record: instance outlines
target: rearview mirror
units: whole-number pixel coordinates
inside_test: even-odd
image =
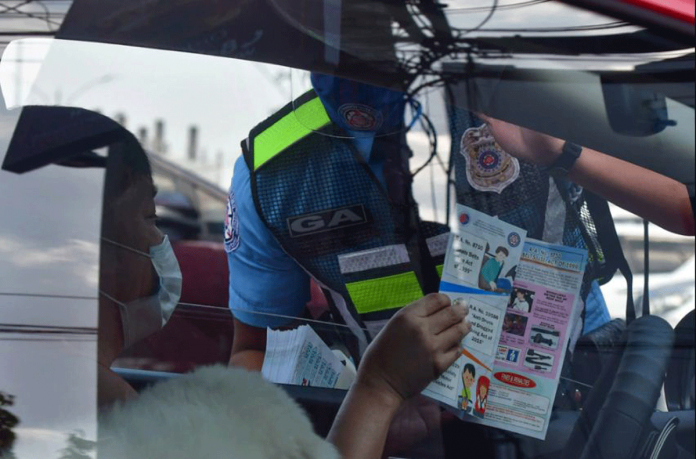
[[[610,82],[602,76],[601,83],[607,116],[611,127],[615,132],[623,135],[643,137],[659,133],[669,126],[676,126],[676,121],[668,119],[668,114],[665,96],[650,89],[642,88],[637,84]]]

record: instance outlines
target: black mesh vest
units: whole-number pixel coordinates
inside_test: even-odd
[[[417,214],[409,213],[409,205],[394,202],[355,148],[350,139],[334,137],[338,129],[331,123],[316,93],[310,91],[255,127],[242,145],[246,162],[251,172],[252,194],[257,212],[284,250],[322,286],[336,318],[347,324],[364,345],[390,316],[401,307],[422,297],[424,292],[420,261],[425,250],[434,270],[443,263],[448,234],[446,226],[418,221]],[[301,120],[294,115],[296,110],[305,110]],[[404,149],[406,142],[397,142]]]

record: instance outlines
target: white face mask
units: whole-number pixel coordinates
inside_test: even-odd
[[[159,278],[159,288],[156,294],[127,303],[122,302],[100,290],[101,294],[118,305],[120,312],[123,329],[124,349],[160,330],[170,318],[179,301],[182,287],[182,276],[177,259],[166,234],[160,244],[150,247],[150,253],[148,254],[108,239],[101,238],[106,242],[150,258]]]

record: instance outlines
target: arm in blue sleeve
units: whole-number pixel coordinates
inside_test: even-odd
[[[228,257],[229,275],[229,306],[235,318],[245,324],[257,327],[279,327],[292,322],[293,318],[302,315],[305,305],[310,300],[309,276],[290,256],[283,251],[279,243],[261,220],[255,208],[251,192],[250,173],[244,160],[241,156],[236,162],[230,192],[225,232],[225,245]]]

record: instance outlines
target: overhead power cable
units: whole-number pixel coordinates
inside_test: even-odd
[[[530,0],[516,3],[501,5],[497,5],[497,11],[511,10],[546,3],[547,3],[551,0]],[[477,13],[489,11],[490,6],[482,6],[480,7],[471,7],[451,8],[447,8],[448,15],[461,14]]]
[[[608,30],[630,26],[631,25],[623,21],[615,21],[613,22],[600,24],[577,26],[551,27],[529,28],[497,28],[477,29],[481,32],[516,33],[524,32],[545,33],[574,32]]]

